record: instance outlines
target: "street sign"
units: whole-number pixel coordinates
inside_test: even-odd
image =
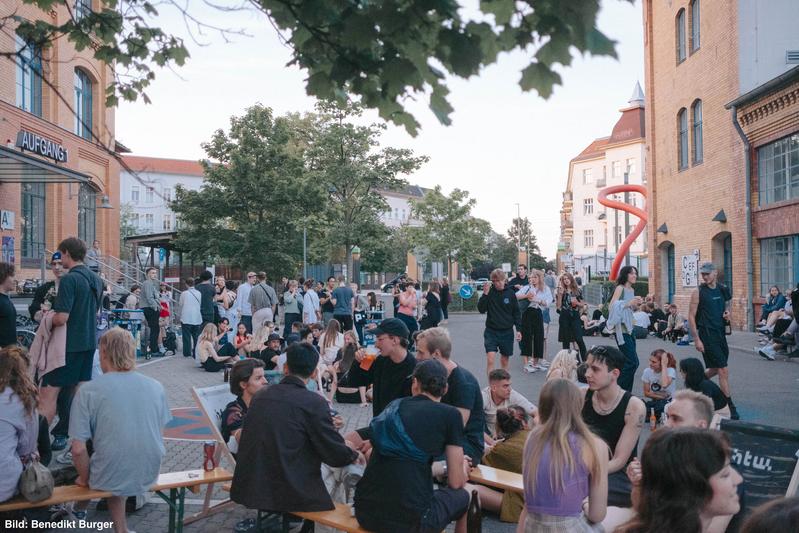
[[[177,283],[180,281],[179,277],[165,277],[164,280],[165,283]]]
[[[462,299],[469,299],[473,296],[474,290],[471,285],[462,285],[460,288],[459,293]]]
[[[512,268],[511,263],[502,263],[502,270],[505,272],[511,272]]]

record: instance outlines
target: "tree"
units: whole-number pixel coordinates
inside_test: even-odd
[[[202,161],[205,174],[204,186],[197,192],[180,187],[176,188],[176,200],[170,205],[182,221],[177,236],[177,246],[202,259],[225,258],[242,267],[264,269],[274,280],[281,275],[295,275],[302,257],[302,226],[309,223],[307,214],[316,211],[324,200],[322,191],[305,171],[303,158],[308,120],[295,115],[274,117],[270,108],[256,105],[246,110],[244,116],[231,118],[229,133],[217,129],[210,141],[202,145],[208,157],[216,162]],[[310,232],[316,231],[318,227],[311,225]]]
[[[490,232],[489,222],[471,216],[471,210],[477,200],[470,198],[468,192],[455,188],[449,196],[443,194],[440,185],[436,187],[422,198],[411,202],[411,216],[420,222],[421,226],[409,228],[410,241],[414,246],[423,248],[431,258],[446,261],[448,267],[447,272],[451,271],[453,262],[457,261],[467,271],[473,262],[484,257],[486,248],[486,242]]]
[[[133,209],[129,204],[123,204],[120,208],[120,248],[123,261],[129,259],[129,251],[125,244],[125,240],[126,238],[137,234],[138,228],[136,224],[134,224]]]
[[[522,71],[519,84],[524,91],[535,90],[546,99],[561,79],[553,66],[570,64],[574,53],[616,57],[615,43],[596,28],[600,0],[482,0],[473,18],[464,18],[464,6],[453,0],[385,0],[378,2],[340,2],[336,0],[252,0],[251,4],[263,12],[293,54],[292,63],[307,71],[306,92],[318,98],[343,102],[351,94],[365,107],[377,109],[383,119],[405,127],[414,136],[420,124],[405,106],[405,101],[424,98],[439,121],[448,126],[453,109],[448,100],[447,77],[469,78],[496,61],[500,53],[522,50],[532,58]],[[46,19],[20,22],[18,32],[41,46],[65,36],[80,50],[92,46],[96,58],[115,65],[124,75],[117,74],[106,95],[109,105],[120,99],[136,100],[156,77],[152,65],[162,66],[183,65],[189,54],[182,40],[158,28],[158,8],[166,4],[181,11],[189,28],[201,33],[208,28],[226,34],[233,31],[212,26],[193,17],[184,3],[173,0],[158,2],[146,0],[105,0],[99,13],[77,13],[66,0],[23,0],[46,11],[64,2],[71,16],[61,25]],[[241,9],[242,4],[218,5],[218,10]],[[17,54],[14,50],[0,52],[8,56]]]
[[[516,242],[509,239],[502,235],[492,231],[487,243],[487,257],[492,269],[505,263],[509,263],[514,264],[518,259],[518,252]]]
[[[328,199],[321,206],[321,213],[325,220],[326,242],[344,246],[347,271],[352,274],[352,250],[355,245],[370,251],[366,244],[368,239],[381,234],[382,223],[378,217],[389,207],[379,191],[395,191],[407,186],[407,182],[400,176],[412,173],[427,161],[427,157],[415,157],[411,150],[388,147],[378,150],[380,136],[386,127],[383,123],[364,126],[355,125],[351,121],[361,115],[361,109],[351,104],[340,106],[328,103],[319,103],[309,138],[309,147],[305,154],[306,164],[310,179],[328,194]]]
[[[533,234],[532,225],[528,218],[524,217],[525,218],[514,218],[507,232],[509,239],[518,246],[523,249],[527,249],[533,252],[540,252],[535,235]]]

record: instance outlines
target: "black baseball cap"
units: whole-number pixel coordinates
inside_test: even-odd
[[[386,318],[371,332],[376,336],[383,334],[393,335],[399,337],[408,338],[410,334],[408,327],[400,319],[394,318]]]

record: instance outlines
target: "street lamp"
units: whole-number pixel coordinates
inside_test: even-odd
[[[352,248],[351,252],[353,263],[353,270],[352,274],[354,282],[360,284],[360,269],[361,249],[357,245]]]

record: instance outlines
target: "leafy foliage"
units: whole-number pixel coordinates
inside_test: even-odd
[[[571,64],[574,52],[616,57],[615,43],[596,28],[600,0],[481,0],[475,18],[466,18],[462,4],[454,0],[383,0],[379,1],[309,0],[251,0],[264,13],[293,52],[292,63],[307,71],[306,92],[321,99],[344,102],[350,94],[365,107],[376,109],[383,119],[402,126],[414,136],[420,127],[418,121],[404,106],[408,99],[425,99],[440,123],[449,125],[452,111],[447,83],[449,77],[469,78],[496,61],[500,53],[520,50],[530,54],[530,63],[522,70],[519,85],[525,91],[534,90],[547,99],[561,79],[554,66]],[[35,22],[22,21],[20,33],[42,45],[65,35],[79,50],[92,45],[97,58],[127,70],[126,76],[118,75],[108,90],[108,104],[115,104],[120,97],[129,100],[147,96],[144,92],[155,76],[152,66],[183,65],[189,53],[181,40],[156,26],[159,6],[170,5],[180,10],[188,23],[203,27],[178,0],[106,0],[101,11],[78,18],[74,16],[60,26],[43,19]],[[23,0],[47,11],[61,2],[54,0]],[[230,6],[209,4],[223,10],[240,8],[241,3]]]
[[[528,218],[524,217],[525,218],[514,218],[507,232],[508,237],[512,243],[520,244],[523,249],[528,249],[534,252],[540,252],[539,247],[535,236],[533,232],[532,225]]]

